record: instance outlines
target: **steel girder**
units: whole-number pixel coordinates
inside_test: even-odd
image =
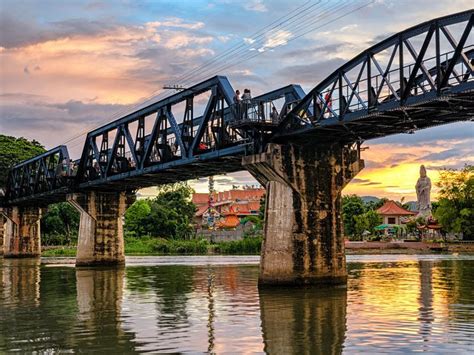
[[[20,163],[11,168],[8,175],[5,197],[6,200],[26,201],[33,195],[39,196],[47,194],[51,191],[61,191],[66,190],[71,181],[65,176],[63,164],[65,164],[68,169],[70,161],[67,146],[61,145],[40,155]]]
[[[6,202],[10,204],[19,203],[34,203],[45,204],[64,200],[66,193],[88,189],[117,190],[133,189],[195,178],[210,175],[241,170],[241,158],[253,145],[245,131],[230,127],[228,123],[235,120],[235,109],[232,104],[234,91],[226,78],[217,76],[116,120],[88,133],[78,165],[77,174],[62,177],[57,168],[65,158],[69,164],[69,157],[66,146],[58,147],[13,167],[10,173],[7,190]],[[285,104],[303,99],[304,93],[299,85],[289,85],[256,97],[256,101],[267,102],[283,99]],[[195,97],[208,92],[203,115],[195,117]],[[172,108],[184,103],[183,119],[178,124]],[[43,166],[54,158],[54,169],[44,171]],[[30,176],[31,183],[27,184],[24,176]]]
[[[295,140],[307,140],[308,136],[324,140],[346,140],[350,141],[363,140],[396,133],[410,132],[414,130],[457,120],[468,120],[474,117],[473,104],[472,106],[474,83],[473,71],[474,45],[471,29],[474,23],[474,10],[459,13],[431,20],[394,35],[364,51],[335,71],[309,92],[286,116],[280,124],[278,133],[272,138],[276,141]],[[444,112],[428,110],[433,107]]]

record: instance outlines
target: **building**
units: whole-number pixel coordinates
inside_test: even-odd
[[[209,199],[209,193],[194,193],[192,199],[193,203],[197,206],[197,210],[195,214],[195,224],[199,227],[203,226],[215,221],[215,225],[225,228],[233,228],[237,226],[239,221],[248,216],[255,216],[259,214],[260,206],[260,201],[265,193],[265,189],[261,188],[247,188],[245,189],[234,189],[222,192],[216,192],[212,194],[212,203]]]
[[[384,205],[377,209],[376,211],[383,219],[383,224],[392,225],[400,225],[404,223],[412,216],[416,215],[416,213],[405,209],[400,206],[395,202],[390,200],[386,202],[385,201]]]

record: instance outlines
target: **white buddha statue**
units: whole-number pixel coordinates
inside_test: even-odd
[[[431,216],[431,204],[430,200],[431,182],[430,178],[427,176],[426,169],[423,164],[420,167],[420,176],[416,184],[417,203],[418,211],[418,216],[424,217],[426,218]]]

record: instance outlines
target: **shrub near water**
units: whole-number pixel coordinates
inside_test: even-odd
[[[215,253],[244,255],[245,254],[259,254],[261,249],[262,239],[261,235],[256,237],[244,237],[241,241],[220,242],[216,244]]]
[[[125,242],[125,251],[127,255],[148,254],[207,254],[209,243],[205,240],[168,240],[161,238],[143,237],[141,238],[127,238]]]
[[[261,249],[262,237],[244,237],[244,239],[239,241],[222,242],[210,244],[206,239],[184,240],[169,240],[161,238],[147,237],[127,237],[125,240],[125,251],[126,255],[162,255],[166,254],[175,255],[206,255],[211,251],[216,254],[254,255],[259,254]],[[63,247],[47,249],[42,252],[42,256],[54,257],[63,256],[67,256],[72,257],[76,255],[76,246]]]

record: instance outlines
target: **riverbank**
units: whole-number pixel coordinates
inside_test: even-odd
[[[169,240],[157,238],[148,238],[130,238],[125,241],[125,254],[129,256],[178,255],[259,255],[262,241],[261,237],[249,237],[239,241],[212,243],[205,240]],[[463,242],[453,243],[409,242],[346,242],[345,246],[347,255],[388,254],[422,254],[447,253],[474,254],[474,243]],[[43,248],[42,257],[74,257],[76,254],[76,246],[64,247],[59,247],[52,246]]]
[[[469,254],[474,253],[474,242],[454,242],[448,243],[426,242],[346,242],[345,247],[347,255],[381,254],[430,254],[443,252],[448,253],[454,253]]]
[[[212,243],[204,239],[198,240],[173,240],[158,238],[142,237],[144,238],[127,238],[125,241],[125,254],[131,256],[160,255],[212,255],[216,254],[231,255],[259,255],[262,241],[262,237],[246,237],[238,241],[232,241]],[[43,248],[42,257],[51,257],[66,256],[71,257],[76,256],[76,246],[58,247],[51,246]]]

